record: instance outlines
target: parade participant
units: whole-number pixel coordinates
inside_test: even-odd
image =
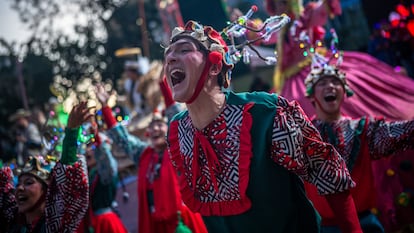
[[[63,143],[63,150],[61,159],[53,167],[53,163],[48,163],[41,157],[32,157],[18,173],[18,183],[15,189],[12,182],[13,176],[10,167],[5,167],[0,170],[0,210],[2,214],[1,220],[1,231],[8,232],[35,232],[39,233],[52,232],[72,232],[76,230],[87,209],[88,201],[88,185],[84,163],[76,154],[77,146],[77,139],[79,126],[91,116],[85,103],[81,103],[73,108],[68,121],[65,137]]]
[[[323,28],[329,17],[341,14],[341,5],[339,0],[310,1],[304,8],[301,0],[266,0],[267,12],[271,15],[288,14],[292,19],[292,23],[285,27],[265,43],[270,44],[277,42],[278,63],[275,68],[274,85],[274,90],[290,100],[297,100],[307,115],[311,116],[315,114],[315,110],[305,96],[305,87],[303,83],[310,71],[311,56],[304,56],[304,49],[298,41],[300,33],[306,32],[312,45],[316,48],[318,43],[323,42],[325,32]],[[407,76],[397,73],[394,68],[367,54],[355,51],[343,51],[343,62],[340,69],[347,73],[348,84],[355,90],[359,90],[355,94],[356,98],[352,98],[343,104],[341,112],[352,117],[358,117],[365,114],[372,115],[380,115],[392,120],[408,120],[414,118],[414,81]]]
[[[233,66],[229,60],[228,47],[219,33],[211,27],[204,27],[190,20],[183,28],[177,28],[173,31],[170,42],[165,51],[165,65],[164,70],[175,101],[185,103],[188,110],[175,115],[169,125],[168,142],[172,162],[178,172],[183,201],[193,211],[201,214],[209,232],[241,233],[246,232],[319,232],[319,216],[305,195],[302,179],[306,180],[318,186],[319,192],[325,195],[332,207],[341,215],[343,232],[361,232],[354,205],[349,189],[355,185],[351,178],[343,160],[331,145],[323,142],[318,133],[296,102],[289,102],[281,96],[262,92],[236,94],[221,90],[230,86],[229,75]]]
[[[341,109],[346,97],[352,96],[353,94],[346,80],[346,74],[335,65],[328,64],[328,59],[313,59],[311,72],[305,80],[306,94],[315,108],[316,112],[316,116],[312,122],[320,132],[324,141],[332,144],[345,160],[352,177],[357,185],[351,191],[364,233],[384,232],[382,225],[371,210],[377,206],[375,189],[371,161],[385,157],[404,150],[414,148],[414,121],[387,121],[382,117],[374,117],[366,116],[358,118],[353,118],[343,115]],[[335,215],[329,207],[322,196],[317,195],[316,190],[309,185],[306,185],[308,195],[321,215],[323,225],[330,226],[339,224],[335,221]],[[327,232],[340,232],[338,228],[336,231],[327,231]]]
[[[88,212],[78,229],[78,233],[84,232],[107,233],[124,233],[128,232],[126,228],[117,214],[112,211],[112,204],[116,197],[118,177],[118,163],[114,158],[111,151],[111,140],[104,134],[99,132],[95,121],[92,120],[91,127],[94,137],[93,136],[94,141],[87,143],[85,153],[88,170],[88,174],[90,190],[89,191],[90,198]]]
[[[206,233],[207,231],[200,215],[192,213],[182,202],[175,171],[172,166],[167,152],[166,135],[168,129],[166,119],[158,114],[153,115],[152,120],[147,129],[148,143],[140,139],[129,134],[123,125],[117,124],[115,119],[112,114],[112,110],[107,105],[109,96],[102,87],[98,87],[97,92],[98,98],[102,105],[103,118],[108,128],[108,134],[115,144],[121,147],[137,165],[138,175],[137,174],[138,186],[138,232],[159,233],[157,232],[169,233],[182,232],[181,229],[188,227],[194,233]],[[166,111],[173,115],[177,110],[177,105],[172,101],[171,94],[165,81],[161,81],[161,90],[163,90],[164,99],[166,106]],[[186,227],[180,221],[181,218]]]
[[[325,51],[326,55],[332,53],[331,46],[317,45],[323,41],[325,32],[322,27],[329,16],[341,15],[341,5],[339,0],[327,0],[308,3],[303,10],[301,0],[266,0],[269,15],[285,13],[292,17],[292,23],[283,29],[277,37],[270,38],[267,43],[277,42],[278,63],[275,70],[275,90],[288,99],[297,100],[303,108],[304,112],[309,116],[315,115],[315,109],[305,95],[306,89],[304,81],[311,70],[310,66],[311,62],[310,49]],[[343,55],[343,61],[341,65],[341,70],[346,73],[348,85],[355,91],[354,97],[350,98],[341,105],[341,111],[344,115],[355,118],[363,116],[382,116],[389,120],[409,120],[414,119],[414,81],[408,77],[399,73],[392,67],[365,53],[353,51],[341,51]],[[414,160],[410,155],[414,150],[410,150],[386,160],[377,160],[372,163],[375,181],[379,190],[377,211],[382,222],[388,231],[400,230],[402,225],[413,222],[414,209],[409,206],[402,206],[395,201],[402,193],[414,189],[413,182],[402,178],[412,173],[412,169],[408,172],[401,169],[399,164],[404,163],[413,164]],[[300,35],[305,32],[308,38],[308,43],[300,43]],[[389,175],[389,168],[393,171],[394,175]],[[332,39],[331,43],[339,43]],[[303,46],[307,49],[306,54]]]

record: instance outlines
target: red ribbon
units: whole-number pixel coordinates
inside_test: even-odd
[[[195,142],[193,149],[193,162],[192,166],[193,170],[193,188],[195,189],[196,185],[197,177],[199,170],[199,149],[200,145],[206,157],[207,161],[207,165],[209,169],[210,177],[214,187],[215,191],[218,192],[218,185],[217,180],[214,174],[214,170],[218,169],[220,166],[219,161],[215,152],[207,138],[200,132],[196,131],[194,135],[194,144]],[[207,189],[210,187],[208,185]]]

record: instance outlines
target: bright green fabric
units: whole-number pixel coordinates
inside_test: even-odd
[[[72,128],[66,128],[65,131],[65,136],[62,144],[63,144],[62,156],[60,162],[63,164],[68,165],[72,165],[78,160],[77,155],[77,149],[78,145],[77,144],[77,140],[79,129],[80,128],[76,128],[70,129]]]

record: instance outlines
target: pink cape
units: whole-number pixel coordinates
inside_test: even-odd
[[[414,119],[414,80],[406,76],[396,73],[392,67],[382,62],[367,54],[358,52],[344,51],[344,61],[340,67],[346,74],[348,84],[354,92],[354,95],[346,100],[342,106],[343,114],[353,117],[359,117],[364,115],[383,116],[390,120],[410,120]],[[309,72],[310,67],[308,66],[285,82],[281,95],[291,100],[298,100],[307,114],[312,117],[315,113],[314,108],[311,103],[304,95],[305,91],[304,80]]]

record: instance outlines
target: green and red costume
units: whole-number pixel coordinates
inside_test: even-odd
[[[319,193],[328,195],[332,200],[341,195],[334,193],[342,192],[346,193],[354,184],[343,160],[332,146],[322,141],[317,130],[306,117],[299,105],[289,102],[281,96],[264,93],[238,93],[226,92],[226,105],[223,110],[208,126],[201,130],[195,129],[187,110],[178,114],[171,120],[168,140],[172,163],[180,174],[179,180],[183,200],[192,211],[201,213],[209,232],[231,233],[266,232],[306,232],[310,233],[319,232],[320,217],[306,197],[302,179],[308,181],[318,186]],[[353,208],[353,202],[346,197],[344,213]],[[361,232],[357,230],[347,232]],[[351,223],[356,223],[352,218]]]

